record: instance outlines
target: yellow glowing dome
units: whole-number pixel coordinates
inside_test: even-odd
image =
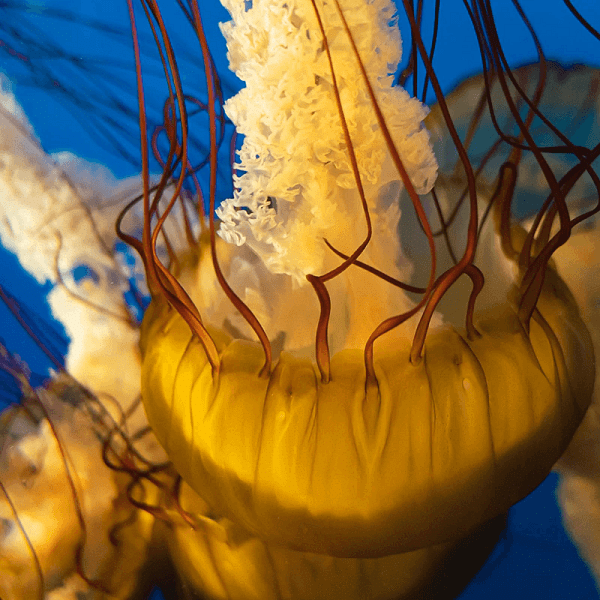
[[[587,407],[594,382],[593,351],[589,337],[570,296],[556,275],[550,273],[528,333],[510,306],[475,321],[482,337],[469,341],[466,334],[448,326],[429,334],[420,364],[409,362],[410,344],[374,360],[378,387],[365,389],[365,370],[361,351],[349,350],[336,354],[331,361],[331,381],[322,385],[314,362],[283,352],[269,377],[258,377],[264,358],[260,345],[214,333],[221,361],[220,373],[214,379],[204,350],[179,314],[158,303],[151,306],[143,322],[143,396],[148,418],[158,438],[183,478],[214,508],[262,538],[297,549],[337,556],[378,556],[407,551],[463,537],[481,523],[500,514],[531,491],[543,480],[567,446]]]

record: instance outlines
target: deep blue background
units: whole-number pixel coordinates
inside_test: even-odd
[[[67,150],[87,159],[108,165],[119,178],[136,173],[135,160],[127,161],[106,143],[99,143],[81,118],[87,113],[76,106],[81,98],[95,99],[107,112],[97,112],[99,120],[112,113],[121,129],[132,124],[113,101],[122,93],[122,103],[133,108],[133,82],[128,78],[132,62],[130,47],[127,42],[128,21],[125,0],[56,0],[38,1],[29,5],[0,0],[0,68],[15,82],[14,90],[48,153]],[[484,568],[460,598],[466,600],[493,598],[565,600],[597,597],[591,578],[562,528],[554,493],[557,478],[553,475],[528,498],[515,507],[511,513],[507,534]],[[530,0],[524,4],[549,57],[566,63],[583,62],[600,65],[600,44],[578,26],[559,0]],[[445,2],[436,63],[445,90],[449,90],[463,78],[479,70],[473,36],[460,1]],[[15,258],[0,248],[0,280],[16,297],[26,300],[28,307],[50,324],[51,319],[44,301],[45,291],[21,270]],[[508,0],[494,2],[500,33],[511,52],[508,58],[517,65],[535,58],[534,49],[522,26],[517,26],[514,11]],[[36,370],[43,372],[46,364],[39,352],[0,304],[0,336]],[[191,56],[184,60],[184,82],[192,86],[200,85],[202,74],[192,58],[197,49],[185,34],[190,31],[177,13],[175,0],[170,0],[161,4],[166,16],[175,20],[172,31],[181,32],[183,39],[174,40]],[[203,12],[214,56],[221,73],[227,74],[224,45],[215,23],[228,17],[216,0],[206,0]],[[593,0],[577,2],[578,7],[596,27],[600,27],[600,4]],[[107,87],[96,91],[87,84],[86,67],[91,76],[104,74]],[[30,58],[40,59],[41,69],[34,73],[18,51]],[[234,89],[237,84],[229,74],[225,88]],[[135,135],[127,149],[135,154]],[[70,11],[55,16],[48,9]],[[100,28],[100,23],[110,24],[114,31]],[[112,72],[115,77],[114,86],[108,80]],[[62,55],[54,51],[62,47]]]

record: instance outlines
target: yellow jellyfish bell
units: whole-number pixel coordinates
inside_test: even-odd
[[[376,388],[365,389],[365,368],[360,351],[346,350],[332,357],[330,382],[321,384],[315,363],[284,352],[268,378],[258,376],[264,359],[259,346],[214,333],[221,361],[218,377],[214,377],[205,353],[178,312],[151,308],[143,330],[143,394],[149,421],[182,477],[210,504],[263,539],[301,550],[343,557],[372,557],[403,552],[463,537],[479,525],[500,514],[537,487],[566,448],[587,407],[593,384],[592,347],[574,303],[553,273],[538,302],[538,313],[528,333],[512,307],[479,318],[476,325],[482,336],[470,341],[465,333],[450,327],[430,333],[419,365],[410,363],[410,344],[375,358]],[[589,372],[578,373],[583,364]]]
[[[247,86],[224,107],[244,139],[234,197],[215,210],[217,144],[216,79],[196,2],[191,13],[204,56],[209,94],[211,189],[207,224],[200,215],[201,234],[186,257],[175,257],[170,271],[156,258],[156,241],[179,198],[185,168],[171,191],[166,185],[178,151],[185,167],[185,126],[178,141],[174,121],[167,123],[172,148],[153,199],[147,184],[143,199],[145,222],[142,241],[125,236],[143,256],[153,300],[142,325],[142,396],[150,424],[192,497],[187,510],[196,514],[219,514],[228,526],[205,525],[213,536],[249,536],[255,543],[330,559],[385,557],[459,541],[499,515],[538,486],[568,445],[589,404],[594,382],[594,350],[573,297],[551,266],[552,252],[567,240],[574,224],[565,201],[569,180],[559,183],[528,130],[533,113],[513,114],[518,133],[488,197],[491,213],[478,198],[478,183],[448,112],[441,106],[444,126],[460,157],[467,198],[449,236],[444,218],[440,218],[447,239],[439,244],[431,226],[441,202],[425,200],[435,181],[436,163],[423,121],[427,110],[392,81],[401,55],[391,1],[254,1],[250,4],[223,0],[234,21],[223,26],[231,65]],[[532,153],[549,189],[549,200],[528,232],[511,215],[516,177],[525,153]],[[426,285],[401,282],[426,276],[412,265],[397,234],[402,214],[415,214],[428,246]],[[471,280],[458,311],[444,307],[462,279]],[[439,100],[444,100],[426,52],[420,54]],[[169,108],[184,114],[178,76]],[[196,539],[179,560],[193,564],[192,553],[204,543]],[[173,51],[164,31],[165,60],[174,66]],[[184,206],[179,216],[188,235],[194,233]],[[496,58],[501,50],[491,40],[487,51]],[[451,185],[438,190],[452,196]],[[579,175],[589,166],[584,157]]]

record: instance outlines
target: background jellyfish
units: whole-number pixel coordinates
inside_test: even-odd
[[[551,597],[550,595],[549,597]]]

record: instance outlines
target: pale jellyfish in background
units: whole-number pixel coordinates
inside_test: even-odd
[[[29,388],[20,364],[3,349],[2,368],[20,381],[24,394],[20,407],[9,408],[2,414],[1,489],[0,597],[18,600],[40,599],[105,598],[125,599],[149,589],[143,567],[151,555],[150,543],[154,532],[154,516],[132,505],[129,489],[131,468],[164,462],[164,455],[152,436],[145,433],[146,419],[139,401],[139,334],[123,297],[128,278],[113,249],[112,214],[103,220],[97,200],[121,193],[105,172],[107,184],[101,187],[98,168],[92,174],[72,157],[71,172],[43,151],[3,79],[0,100],[0,212],[2,219],[0,234],[4,245],[16,253],[22,264],[40,283],[51,282],[54,286],[48,298],[56,319],[63,324],[71,340],[66,360],[67,373],[58,374],[43,388]],[[142,482],[136,496],[151,505],[159,490]],[[88,276],[76,280],[76,268],[85,266]]]
[[[78,339],[80,351],[72,354],[68,367],[84,385],[88,386],[99,398],[118,398],[124,408],[130,406],[137,394],[136,385],[122,379],[124,360],[128,361],[127,372],[135,372],[139,367],[139,358],[136,354],[135,347],[137,333],[129,321],[127,310],[120,297],[126,288],[124,282],[119,283],[122,274],[110,251],[106,253],[106,247],[112,250],[112,232],[102,224],[111,220],[92,215],[92,221],[98,223],[96,232],[90,230],[73,239],[74,243],[70,246],[63,224],[58,228],[60,236],[50,235],[43,241],[47,244],[45,257],[51,256],[65,261],[60,271],[67,274],[64,283],[56,288],[56,312],[65,307],[66,315],[63,320],[76,348]],[[127,350],[123,352],[123,360],[114,361],[114,351],[96,358],[91,354],[86,357],[86,350],[93,345],[87,343],[89,338],[76,335],[90,336],[86,323],[91,321],[99,325],[94,333],[99,348],[107,339]],[[83,215],[90,209],[85,200],[85,192],[79,192],[83,197],[74,202],[65,204],[66,213],[60,212],[60,219],[76,210]],[[90,278],[77,285],[68,276],[80,263],[92,268]],[[21,250],[25,262],[39,250],[37,242]],[[83,248],[76,241],[83,238],[100,240],[95,249]],[[44,276],[56,279],[55,260],[45,262],[48,274]],[[192,496],[191,504],[200,514],[207,509]],[[73,291],[80,291],[91,306],[72,296]],[[32,261],[31,270],[38,269],[44,263],[44,259]],[[108,379],[103,374],[103,367],[112,364]],[[110,315],[97,310],[99,306],[109,307]],[[78,190],[85,190],[84,177],[79,180]],[[46,214],[43,209],[41,222],[47,223]],[[116,287],[105,286],[104,282],[117,283]],[[83,218],[83,227],[90,226],[90,222]],[[139,417],[138,428],[144,425],[143,418]],[[42,156],[37,154],[36,161],[43,163]],[[169,239],[180,239],[174,234],[170,234]],[[133,223],[129,220],[126,225],[131,228]],[[25,239],[35,239],[28,234]],[[129,390],[123,386],[132,385]],[[10,248],[16,246],[8,242]],[[195,582],[195,587],[203,584]],[[34,194],[37,200],[40,195]]]
[[[593,572],[597,585],[600,590],[600,385],[598,375],[592,403],[568,450],[555,467],[561,477],[557,495],[563,514],[563,521],[582,557]],[[597,218],[589,229],[584,228],[574,236],[569,245],[556,255],[556,265],[578,301],[593,339],[596,356],[600,356],[600,232]]]
[[[597,374],[592,403],[568,450],[555,467],[561,477],[557,495],[563,514],[563,521],[584,559],[591,569],[600,591],[600,378]],[[600,222],[597,217],[588,227],[583,227],[555,257],[557,268],[567,282],[578,302],[592,337],[596,357],[600,357]]]
[[[2,529],[0,594],[2,598],[21,600],[40,598],[55,600],[108,598],[122,600],[149,588],[144,563],[148,561],[154,521],[150,514],[138,510],[130,502],[123,479],[102,461],[103,441],[109,432],[100,402],[96,404],[88,392],[69,378],[58,378],[43,389],[31,390],[23,399],[23,407],[4,410],[0,427],[2,441],[0,517]],[[93,410],[94,405],[99,409],[96,415]]]

